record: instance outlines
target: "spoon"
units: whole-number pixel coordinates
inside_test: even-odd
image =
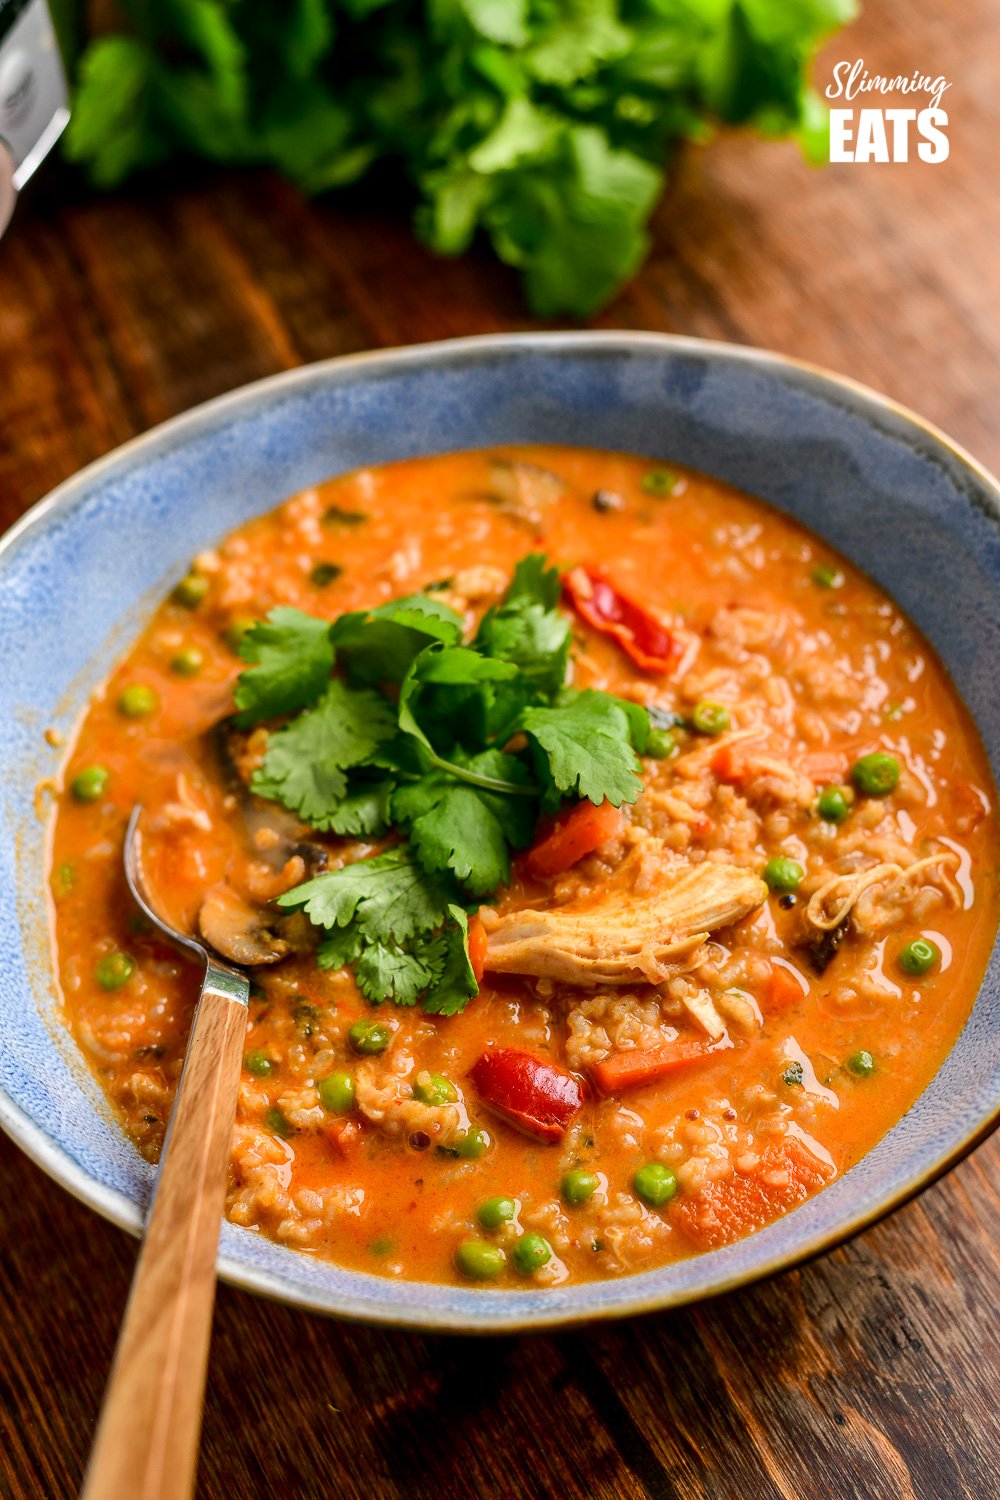
[[[247,1017],[249,982],[245,974],[218,959],[208,946],[170,926],[151,905],[141,871],[140,806],[135,807],[128,823],[124,849],[124,872],[129,889],[141,912],[162,935],[204,963],[205,972],[163,1150],[149,1216],[82,1491],[82,1500],[184,1500],[193,1493],[216,1280],[215,1267]]]

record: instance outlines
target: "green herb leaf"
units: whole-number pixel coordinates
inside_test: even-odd
[[[397,792],[392,803],[393,817],[407,829],[422,866],[431,871],[448,870],[474,895],[485,896],[510,879],[510,847],[523,848],[531,841],[536,811],[532,801],[491,793],[457,781],[451,776],[437,772]],[[498,781],[528,782],[526,768],[512,757],[493,751],[472,759],[466,768]]]
[[[319,831],[354,831],[338,824],[373,816],[372,804],[355,800],[362,789],[348,787],[347,769],[367,763],[396,730],[391,709],[381,696],[371,691],[352,689],[338,679],[332,679],[316,707],[305,711],[282,729],[270,734],[263,765],[252,777],[251,788],[256,795],[281,803]],[[349,794],[352,799],[349,808],[342,807]]]
[[[426,1013],[450,1016],[459,1013],[478,992],[478,986],[468,953],[468,917],[458,905],[449,905],[448,912],[450,922],[432,942],[439,967],[434,980],[423,1000],[423,1008]]]
[[[568,689],[552,707],[531,707],[522,714],[519,724],[543,757],[552,786],[561,795],[587,797],[596,805],[607,799],[615,806],[636,801],[642,789],[637,758],[633,745],[633,716],[622,701],[592,690],[577,692]]]
[[[321,874],[277,898],[277,904],[284,908],[302,908],[313,923],[331,930],[356,923],[361,935],[368,940],[402,944],[415,935],[432,931],[443,922],[454,893],[448,879],[430,874],[421,867],[405,843],[370,858]]]
[[[338,661],[344,668],[352,682],[369,685],[384,682],[401,682],[418,654],[432,641],[455,645],[461,639],[462,619],[439,601],[425,595],[416,595],[391,602],[376,609],[342,615],[331,628],[330,637]]]
[[[322,694],[333,667],[334,655],[328,622],[314,618],[294,608],[279,606],[272,610],[265,621],[258,622],[242,635],[239,642],[239,655],[252,666],[240,675],[234,694],[234,701],[240,712],[236,722],[239,728],[247,728],[266,719],[280,717],[314,704]]]
[[[565,679],[571,642],[571,628],[568,619],[557,610],[561,587],[558,570],[548,567],[543,556],[532,553],[517,565],[511,586],[501,604],[486,611],[473,646],[489,657],[505,660],[519,669],[519,691],[515,696],[499,694],[496,702],[513,718],[527,696],[548,697],[558,691]],[[502,726],[493,724],[495,732]]]
[[[389,947],[378,941],[365,943],[355,966],[355,976],[360,989],[367,999],[374,1002],[389,1000],[401,1005],[413,1005],[421,993],[431,985],[441,968],[443,960],[428,945],[417,951],[407,952],[397,946]],[[432,964],[427,961],[428,954],[433,960]]]

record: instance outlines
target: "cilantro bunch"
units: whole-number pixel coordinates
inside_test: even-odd
[[[825,157],[826,113],[806,80],[811,59],[824,37],[856,13],[856,0],[280,0],[119,0],[79,58],[67,150],[105,188],[182,152],[225,163],[271,163],[309,193],[343,187],[378,169],[380,188],[415,200],[418,232],[440,254],[459,254],[483,231],[501,258],[521,270],[530,306],[540,315],[593,313],[636,270],[648,247],[646,224],[663,188],[667,150],[679,138],[703,139],[713,121],[752,125],[769,136],[795,135],[818,160]],[[73,35],[85,14],[81,0],[54,0],[62,36]]]
[[[505,599],[486,613],[473,640],[465,643],[461,617],[429,594],[418,594],[327,622],[281,606],[243,636],[239,650],[248,664],[234,692],[239,728],[271,723],[262,764],[251,779],[253,793],[281,804],[319,832],[376,840],[392,833],[396,839],[381,853],[315,877],[278,898],[280,906],[301,908],[324,933],[317,952],[321,967],[352,965],[365,997],[412,1006],[421,996],[425,1011],[453,1015],[478,991],[468,956],[468,910],[510,879],[511,853],[530,844],[540,811],[555,811],[569,799],[633,803],[641,790],[637,755],[646,748],[650,725],[645,708],[604,693],[566,686],[571,640],[570,624],[558,608],[561,580],[541,555],[531,554],[518,563]]]

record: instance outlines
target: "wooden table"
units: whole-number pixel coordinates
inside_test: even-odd
[[[223,1287],[220,1292],[204,1433],[202,1493],[212,1497],[408,1496],[709,1497],[984,1497],[997,1495],[1000,1142],[994,1139],[926,1195],[853,1243],[803,1270],[688,1311],[558,1336],[477,1342],[367,1330],[315,1319]],[[137,432],[216,393],[294,364],[372,346],[529,325],[511,276],[483,256],[445,264],[416,249],[404,224],[369,210],[308,203],[267,175],[213,177],[191,186],[94,201],[50,170],[0,248],[0,525],[7,523],[67,475]],[[1000,132],[1000,36],[993,0],[869,1],[868,15],[827,57],[860,57],[880,72],[940,71],[949,76],[952,153],[947,164],[807,170],[792,147],[729,138],[684,156],[655,224],[655,250],[641,275],[599,321],[601,326],[672,330],[769,346],[845,371],[918,408],[995,467],[1000,467],[1000,204],[994,159]],[[135,1243],[60,1192],[6,1140],[0,1143],[0,1409],[9,1425],[0,1440],[0,1492],[13,1497],[68,1496],[78,1486],[136,1252]]]

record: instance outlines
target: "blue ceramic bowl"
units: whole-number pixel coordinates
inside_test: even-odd
[[[55,769],[44,728],[70,729],[90,687],[102,677],[193,554],[289,494],[339,471],[433,451],[532,441],[586,444],[675,460],[733,483],[795,515],[872,575],[918,623],[940,653],[979,725],[996,775],[1000,764],[1000,489],[970,458],[919,419],[856,385],[770,354],[681,338],[584,333],[481,338],[340,359],[266,380],[168,423],[89,468],[34,509],[0,544],[0,639],[5,643],[0,715],[0,1124],[58,1182],[120,1226],[139,1232],[153,1172],[128,1144],[57,1016],[43,895],[44,827],[34,812],[35,784]],[[220,1273],[230,1281],[307,1308],[396,1325],[474,1331],[534,1328],[676,1305],[751,1281],[831,1247],[913,1195],[984,1137],[1000,1115],[1000,957],[996,952],[969,1022],[937,1077],[904,1119],[844,1178],[780,1222],[737,1245],[663,1269],[596,1284],[506,1292],[393,1281],[324,1264],[226,1223],[221,1240]]]

